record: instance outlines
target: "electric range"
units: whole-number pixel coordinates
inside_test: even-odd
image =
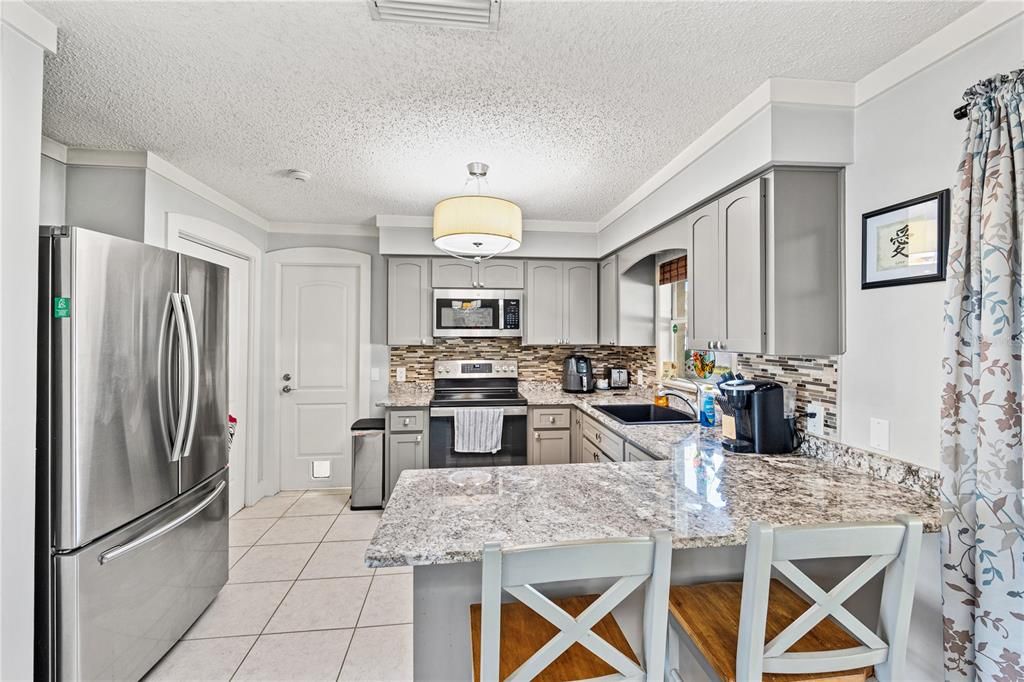
[[[515,360],[474,360],[435,360],[434,375],[434,393],[430,402],[429,447],[428,459],[430,468],[523,465],[527,464],[527,401],[518,391],[518,366]],[[462,453],[454,451],[455,415],[457,408],[498,407],[503,409],[501,448],[496,453]]]

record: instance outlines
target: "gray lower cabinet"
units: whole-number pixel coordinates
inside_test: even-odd
[[[388,258],[388,304],[387,317],[389,345],[433,345],[432,293],[430,286],[430,276],[431,258]]]
[[[409,469],[426,469],[425,450],[422,433],[393,433],[388,438],[388,446],[387,497],[389,498],[402,472]]]
[[[483,288],[488,289],[520,289],[524,287],[524,261],[513,259],[489,259],[480,263],[453,258],[431,258],[431,284],[432,288],[455,289]]]
[[[429,467],[427,443],[429,430],[427,409],[414,408],[397,408],[387,410],[385,421],[386,435],[385,470],[385,504],[386,504],[402,472],[409,469],[424,469]]]
[[[600,453],[604,461],[624,461],[624,450],[625,440],[585,414],[581,416],[581,429],[583,448],[583,462],[593,461],[593,449]]]
[[[523,345],[573,345],[596,344],[598,340],[598,322],[597,263],[589,261],[527,261],[524,296],[526,316],[523,341]]]
[[[627,442],[625,445],[625,461],[656,461],[655,458],[645,451]]]
[[[548,464],[569,464],[571,460],[570,443],[570,433],[568,429],[561,430],[545,431],[535,430],[533,444],[533,464],[543,465]]]
[[[534,407],[529,409],[529,422],[531,430],[528,446],[528,463],[532,465],[557,464],[567,464],[572,462],[572,417],[574,409],[570,407]]]

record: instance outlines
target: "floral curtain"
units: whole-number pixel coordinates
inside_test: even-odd
[[[969,122],[953,195],[944,324],[945,350],[942,367],[944,378],[941,419],[942,468],[944,657],[947,680],[1024,680],[1024,514],[1022,510],[1022,319],[1024,315],[1022,268],[1024,213],[1024,130],[1022,124],[1024,97],[1024,70],[982,82],[967,91]]]

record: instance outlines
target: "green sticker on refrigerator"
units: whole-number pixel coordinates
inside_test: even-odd
[[[69,318],[71,310],[71,299],[68,297],[55,297],[53,300],[53,317],[58,319],[63,318]]]

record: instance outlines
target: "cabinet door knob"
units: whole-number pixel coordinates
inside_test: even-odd
[[[535,431],[535,439],[540,439],[540,432]]]
[[[554,416],[550,416],[549,419],[549,423],[554,424],[556,420]]]
[[[403,426],[407,426],[410,424],[410,420],[407,416],[406,418],[403,418]]]
[[[416,438],[416,442],[418,443],[422,441],[422,435],[417,435]]]

